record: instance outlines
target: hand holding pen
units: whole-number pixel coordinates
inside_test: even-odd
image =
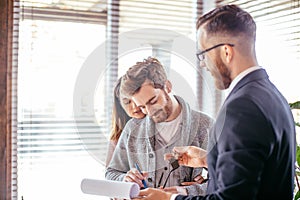
[[[143,177],[143,174],[138,164],[136,162],[135,164],[136,168]],[[146,183],[145,179],[142,179],[143,186],[144,188],[148,188],[147,184]]]
[[[138,184],[141,188],[145,188],[145,186],[147,186],[145,179],[148,175],[148,173],[144,172],[143,174],[139,166],[137,165],[136,164],[134,169],[133,167],[130,171],[129,170],[126,174],[123,180],[123,181],[128,182],[134,182]]]

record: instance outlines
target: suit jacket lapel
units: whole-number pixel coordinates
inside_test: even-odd
[[[233,89],[228,96],[225,101],[226,101],[236,92],[242,87],[250,82],[262,79],[264,79],[268,78],[268,76],[265,70],[266,69],[258,69],[248,74],[238,82],[236,86]]]

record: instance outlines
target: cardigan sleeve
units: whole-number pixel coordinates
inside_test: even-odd
[[[130,169],[128,160],[127,152],[128,148],[126,144],[127,142],[127,136],[125,128],[123,132],[124,133],[122,133],[114,152],[112,156],[112,158],[109,164],[106,169],[105,176],[106,179],[110,180],[123,181],[124,177],[126,174]]]

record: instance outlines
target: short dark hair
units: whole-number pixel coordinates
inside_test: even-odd
[[[166,72],[163,66],[157,59],[152,57],[147,57],[149,58],[145,59],[141,62],[137,62],[134,66],[130,67],[126,73],[123,77],[121,84],[120,91],[123,95],[129,97],[133,96],[136,92],[138,92],[144,82],[147,80],[156,88],[163,88],[167,80],[167,77]]]
[[[226,6],[219,7],[213,10],[202,16],[198,19],[196,24],[197,30],[203,25],[207,35],[214,36],[220,36],[220,35],[228,37],[234,37],[238,35],[244,35],[249,38],[252,38],[255,42],[256,32],[256,25],[253,19],[250,14],[242,9],[235,5],[224,5]]]

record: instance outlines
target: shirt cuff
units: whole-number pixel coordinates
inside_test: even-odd
[[[175,198],[180,194],[172,194],[170,200],[175,200]]]

